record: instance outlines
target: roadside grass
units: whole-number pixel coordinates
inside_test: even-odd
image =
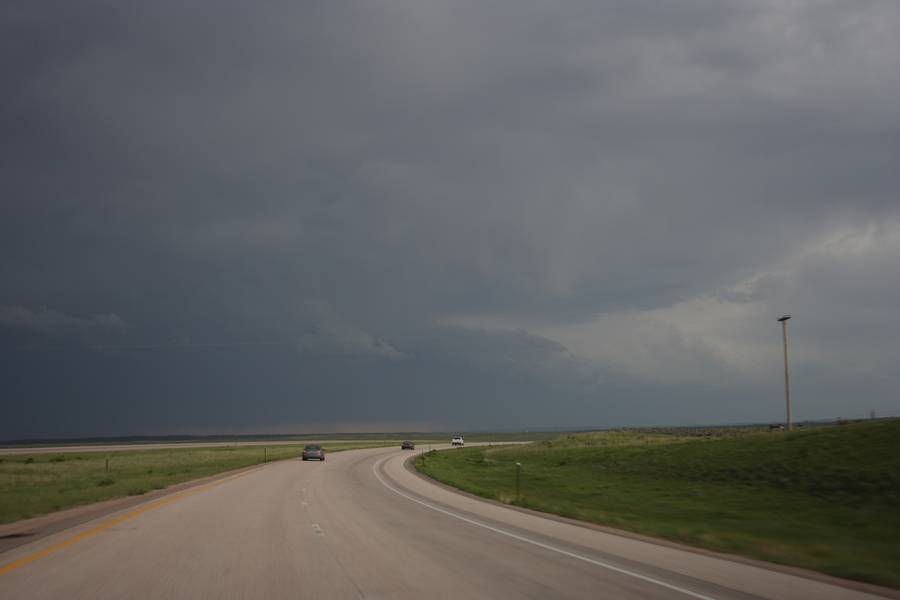
[[[514,432],[510,431],[492,432],[468,432],[464,431],[444,432],[423,432],[335,433],[266,436],[256,435],[222,436],[169,436],[158,438],[152,436],[91,438],[52,440],[12,441],[0,442],[0,454],[5,450],[39,449],[48,447],[57,448],[113,445],[120,446],[167,443],[171,444],[194,443],[254,443],[265,442],[274,445],[302,444],[325,441],[329,442],[392,441],[409,440],[421,443],[437,443],[448,442],[453,436],[461,434],[470,442],[533,441],[557,438],[560,432]]]
[[[266,458],[269,462],[299,457],[304,444],[280,445],[265,447],[259,445],[102,452],[67,452],[55,454],[0,454],[0,523],[7,523],[81,505],[123,496],[137,495],[183,482],[260,463]],[[365,441],[322,444],[328,453],[361,448],[393,446],[400,442]],[[109,472],[105,471],[107,456],[109,460]]]
[[[428,453],[416,459],[418,470],[440,481],[487,498],[705,548],[821,571],[832,575],[900,588],[900,420],[866,422],[785,433],[730,429],[703,433],[615,432],[568,435],[519,447],[476,447]],[[522,462],[521,498],[515,498],[515,462]]]

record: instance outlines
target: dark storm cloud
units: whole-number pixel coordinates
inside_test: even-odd
[[[777,413],[777,365],[777,335],[761,324],[785,309],[805,315],[806,349],[798,344],[798,366],[817,398],[806,407],[808,417],[851,412],[834,374],[850,389],[866,376],[884,411],[895,410],[900,386],[883,357],[900,356],[900,347],[882,332],[897,327],[900,210],[900,42],[895,34],[900,12],[894,2],[685,2],[670,5],[632,0],[565,4],[482,2],[62,3],[4,7],[0,13],[1,100],[0,349],[8,361],[3,394],[27,409],[5,420],[0,437],[80,433],[271,428],[276,424],[408,422],[484,427],[774,417]],[[825,351],[842,333],[833,314],[857,314],[853,352]],[[69,331],[65,348],[50,347],[51,322]],[[41,417],[61,410],[61,402],[80,419]],[[877,371],[834,369],[858,360]]]

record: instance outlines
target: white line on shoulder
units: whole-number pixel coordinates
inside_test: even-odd
[[[491,526],[444,509],[406,494],[385,481],[377,470],[390,456],[376,462],[373,466],[373,473],[380,483],[393,492],[409,500],[438,512],[465,522],[523,542],[598,566],[676,591],[701,600],[714,600],[713,598],[642,574],[572,552],[507,531]]]

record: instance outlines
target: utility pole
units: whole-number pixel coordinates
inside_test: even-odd
[[[789,319],[791,319],[791,315],[786,314],[777,320],[782,324],[784,359],[785,398],[786,398],[786,427],[787,431],[792,431],[792,415],[791,398],[788,355],[788,344],[786,324]]]

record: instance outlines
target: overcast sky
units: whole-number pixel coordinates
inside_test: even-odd
[[[0,9],[0,400],[0,439],[97,435],[567,427],[776,421],[784,418],[780,314],[789,312],[795,418],[812,419],[900,414],[900,4],[893,0],[796,1],[630,0],[550,3],[529,1],[7,2]]]

